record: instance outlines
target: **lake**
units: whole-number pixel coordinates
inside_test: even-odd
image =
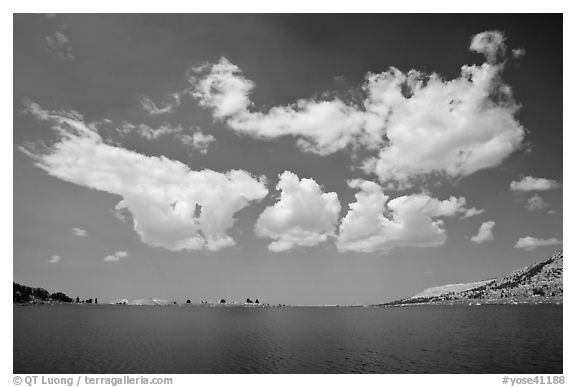
[[[14,306],[14,373],[374,373],[562,373],[563,308],[551,305],[525,306],[520,305],[376,307],[301,307],[267,308],[172,306],[67,305],[37,305],[28,307]]]

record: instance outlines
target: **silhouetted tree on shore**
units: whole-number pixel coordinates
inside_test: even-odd
[[[73,299],[69,297],[65,294],[61,292],[56,292],[58,293],[53,293],[50,297],[52,300],[60,302],[67,302],[65,303],[73,302]]]
[[[24,303],[47,302],[51,301],[60,302],[73,302],[73,299],[69,297],[65,294],[61,292],[58,292],[51,294],[46,290],[42,288],[34,288],[23,285],[13,282],[13,303]]]

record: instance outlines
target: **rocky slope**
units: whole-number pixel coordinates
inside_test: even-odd
[[[559,251],[545,260],[523,268],[502,277],[471,283],[447,285],[427,289],[411,297],[385,304],[383,305],[432,304],[530,304],[548,303],[561,304],[563,299],[563,252]]]

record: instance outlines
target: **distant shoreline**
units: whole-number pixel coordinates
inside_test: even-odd
[[[489,305],[508,306],[544,306],[548,305],[563,306],[563,301],[561,296],[556,299],[539,299],[514,301],[510,300],[497,302],[484,302],[480,303],[468,302],[462,300],[454,301],[430,302],[404,302],[402,303],[394,302],[379,304],[357,305],[253,305],[231,304],[224,305],[216,304],[189,304],[183,303],[162,305],[112,304],[108,303],[94,304],[73,303],[55,302],[51,303],[47,302],[43,303],[13,303],[13,306],[20,306],[24,307],[31,306],[43,306],[68,305],[98,307],[112,306],[125,307],[179,307],[202,308],[235,308],[258,309],[304,308],[379,308],[402,307],[441,306],[485,306]]]
[[[446,285],[430,288],[411,297],[378,304],[354,305],[301,305],[273,304],[247,298],[246,302],[238,301],[227,301],[223,298],[220,302],[209,301],[193,302],[190,299],[183,303],[157,298],[138,298],[130,300],[126,298],[118,299],[101,305],[144,306],[184,306],[230,308],[272,308],[295,307],[377,307],[434,305],[445,306],[514,305],[563,305],[563,251],[558,251],[545,260],[517,270],[502,277],[476,282]],[[14,282],[14,304],[26,306],[31,305],[52,305],[59,304],[92,305],[98,304],[98,298],[80,301],[78,297],[74,300],[60,292],[51,294],[44,289],[27,287]]]

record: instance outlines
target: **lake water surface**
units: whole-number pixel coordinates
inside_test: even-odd
[[[174,306],[57,305],[40,305],[27,307],[14,306],[14,373],[532,373],[562,373],[562,306],[432,306],[371,308],[304,307],[264,308]]]

